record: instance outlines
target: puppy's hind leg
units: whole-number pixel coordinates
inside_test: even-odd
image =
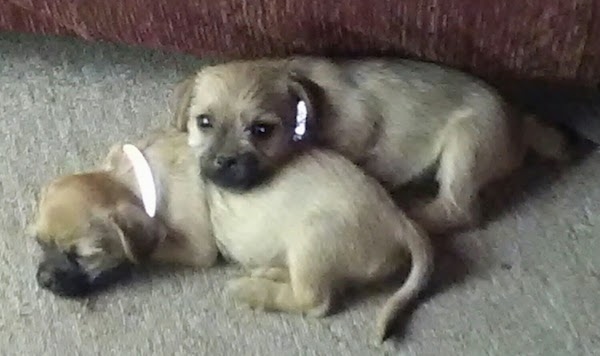
[[[436,198],[431,202],[416,207],[408,214],[417,221],[430,233],[442,233],[452,229],[472,227],[479,223],[479,190],[487,183],[506,174],[515,168],[521,160],[524,149],[520,140],[511,140],[511,125],[503,123],[489,127],[474,125],[475,119],[466,117],[456,121],[452,126],[448,127],[442,139],[442,145],[437,176],[439,190]]]
[[[467,135],[454,135],[449,136],[444,144],[439,163],[439,167],[436,178],[439,184],[439,190],[437,195],[432,201],[418,205],[410,211],[409,215],[424,227],[429,233],[441,233],[448,229],[474,224],[476,220],[475,213],[475,208],[477,189],[477,183],[474,173],[477,146]]]
[[[495,120],[483,121],[469,116],[465,116],[455,121],[452,125],[448,127],[442,138],[442,146],[437,177],[439,184],[439,191],[437,197],[427,204],[417,207],[411,211],[410,215],[431,233],[442,233],[452,229],[472,227],[478,224],[480,219],[479,202],[479,191],[483,186],[492,181],[503,177],[515,169],[522,161],[525,150],[524,142],[518,135],[519,126],[507,116],[505,120]],[[504,114],[499,112],[489,114],[495,116]]]
[[[324,279],[326,275],[309,267],[310,259],[303,260],[292,257],[290,263],[289,281],[283,282],[270,279],[263,277],[282,277],[280,270],[272,276],[268,274],[260,277],[260,273],[253,276],[236,279],[228,283],[228,289],[235,299],[246,304],[252,308],[291,313],[307,314],[315,317],[323,316],[329,311],[330,299],[330,289]],[[272,269],[263,269],[266,271],[276,272]]]

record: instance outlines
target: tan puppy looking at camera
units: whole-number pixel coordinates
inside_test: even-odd
[[[187,122],[192,118],[202,125],[203,170],[212,181],[232,191],[248,190],[262,183],[306,147],[317,145],[331,148],[359,165],[391,190],[397,188],[418,177],[430,168],[436,168],[440,191],[433,200],[413,207],[408,213],[430,231],[441,232],[478,223],[477,194],[484,185],[506,175],[520,165],[527,149],[531,148],[544,156],[559,158],[563,155],[563,138],[557,131],[541,125],[532,118],[524,118],[512,110],[494,90],[478,79],[458,71],[432,64],[414,61],[377,59],[334,61],[319,58],[300,57],[277,60],[236,61],[207,67],[185,81],[177,90],[178,103],[174,122],[179,129],[185,131]],[[298,133],[298,108],[300,104],[307,109],[306,126]]]
[[[235,194],[203,179],[194,150],[188,144],[186,134],[178,132],[154,137],[137,144],[152,170],[158,196],[156,216],[149,216],[130,162],[119,145],[112,149],[105,165],[97,171],[66,176],[51,182],[42,192],[36,220],[31,229],[46,252],[36,274],[39,285],[60,295],[77,296],[97,289],[97,281],[112,281],[111,272],[131,263],[175,263],[198,267],[210,267],[216,262],[217,250],[249,271],[248,275],[230,282],[229,289],[235,298],[251,307],[320,316],[325,315],[336,300],[336,294],[346,287],[361,286],[393,276],[411,261],[412,267],[404,284],[386,303],[378,319],[377,334],[380,341],[386,337],[393,319],[426,285],[433,267],[433,253],[427,235],[399,210],[381,185],[339,154],[325,150],[311,150],[293,160],[265,185],[244,194]],[[199,129],[190,123],[190,143],[194,145]]]

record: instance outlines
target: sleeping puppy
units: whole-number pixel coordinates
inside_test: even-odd
[[[123,265],[136,264],[148,261],[159,263],[172,263],[196,267],[210,267],[216,262],[218,251],[211,229],[204,190],[198,179],[199,175],[197,160],[188,154],[189,148],[179,133],[153,134],[135,145],[142,151],[151,168],[157,194],[156,215],[151,219],[145,210],[139,185],[132,162],[123,151],[123,145],[117,144],[111,148],[105,160],[97,170],[59,177],[42,188],[35,218],[29,228],[29,233],[34,236],[45,252],[37,272],[37,282],[43,287],[63,296],[81,296],[98,289],[98,280],[115,279],[114,272],[121,272]]]
[[[391,296],[378,318],[377,333],[379,340],[386,338],[394,317],[427,285],[433,264],[433,252],[427,235],[397,208],[383,187],[342,156],[327,150],[311,150],[289,162],[278,175],[262,186],[244,194],[232,193],[202,178],[198,160],[184,133],[177,132],[153,137],[137,145],[151,168],[156,188],[156,215],[153,216],[139,187],[143,186],[136,178],[136,172],[120,145],[114,146],[101,170],[66,176],[50,183],[42,192],[36,220],[31,229],[46,252],[37,272],[37,283],[59,295],[74,296],[92,292],[96,286],[96,280],[125,265],[141,263],[174,263],[198,267],[214,266],[218,250],[229,260],[239,263],[249,272],[247,276],[231,281],[228,289],[237,300],[255,308],[323,316],[330,310],[337,293],[346,287],[365,285],[395,275],[410,260],[412,267],[402,287]],[[190,143],[197,134],[198,128],[192,128]]]
[[[481,188],[488,183],[506,175],[520,165],[527,149],[531,148],[544,156],[559,158],[563,155],[563,138],[557,131],[543,126],[532,118],[524,118],[512,110],[492,88],[475,78],[460,72],[433,64],[406,60],[390,60],[378,59],[335,61],[308,57],[276,60],[237,61],[206,67],[177,87],[174,123],[179,130],[186,131],[188,120],[197,121],[201,128],[203,173],[215,183],[232,191],[244,191],[260,185],[308,146],[328,147],[356,163],[391,190],[400,187],[432,168],[437,169],[438,195],[431,201],[418,204],[408,213],[429,230],[435,233],[476,224],[478,220],[477,197]]]

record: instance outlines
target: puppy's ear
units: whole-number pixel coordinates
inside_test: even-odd
[[[174,114],[171,123],[178,131],[187,132],[187,123],[189,119],[189,110],[191,102],[196,75],[192,75],[175,86],[172,98],[171,99],[171,107],[173,108]]]
[[[139,262],[148,257],[165,238],[167,234],[167,229],[158,216],[153,218],[148,216],[142,207],[128,202],[124,202],[118,204],[115,210],[111,215],[111,219],[118,227],[122,232],[119,237],[125,253],[130,260],[134,262]]]
[[[288,89],[290,93],[296,100],[304,102],[306,109],[306,129],[304,134],[301,139],[303,141],[312,141],[316,138],[316,134],[318,130],[318,117],[319,108],[322,102],[322,90],[316,83],[304,76],[296,72],[292,72],[289,76]]]

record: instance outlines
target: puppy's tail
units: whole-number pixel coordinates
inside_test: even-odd
[[[542,123],[538,117],[531,115],[524,116],[524,128],[523,132],[525,142],[529,148],[539,155],[545,158],[550,159],[563,161],[569,158],[567,139],[565,135],[558,129],[549,125]]]
[[[377,322],[377,342],[382,343],[389,335],[390,329],[398,314],[405,309],[412,300],[425,288],[429,281],[433,271],[434,259],[433,247],[429,238],[422,228],[409,220],[409,227],[414,230],[407,234],[403,234],[401,243],[407,243],[411,257],[411,270],[403,286],[398,290],[387,300],[378,317]]]

